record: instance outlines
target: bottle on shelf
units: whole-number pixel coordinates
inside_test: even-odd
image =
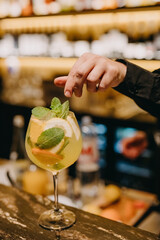
[[[84,116],[83,118],[82,116],[81,129],[83,142],[82,151],[76,165],[77,177],[79,179],[80,185],[80,192],[82,205],[86,204],[90,202],[97,197],[98,193],[98,188],[100,176],[99,171],[99,153],[97,141],[97,136],[96,129],[94,125],[90,116]]]
[[[24,172],[28,170],[30,166],[30,160],[29,160],[25,150],[24,137],[24,117],[21,115],[15,115],[13,118],[13,134],[12,141],[9,158],[11,162],[12,167],[9,173],[8,172],[11,181],[13,181],[12,184],[14,184],[19,187],[22,187],[22,177],[24,173]]]
[[[30,161],[28,157],[25,149],[24,122],[24,117],[21,115],[15,115],[13,118],[13,134],[11,148],[9,157],[11,162],[11,165],[8,172],[7,171],[7,175],[11,183],[11,184],[28,192],[32,194],[36,194],[47,195],[51,193],[51,177],[46,171],[39,168]]]

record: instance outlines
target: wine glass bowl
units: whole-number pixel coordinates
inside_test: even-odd
[[[31,116],[26,136],[26,145],[25,143],[27,153],[30,159],[37,165],[42,168],[52,172],[56,172],[68,167],[74,163],[77,159],[80,153],[81,149],[82,141],[80,132],[79,127],[77,121],[73,112],[69,112],[69,114],[66,120],[59,118],[54,118],[47,120],[42,120],[36,119],[33,115]],[[51,129],[51,128],[64,130],[64,138],[55,146],[47,149],[43,146],[39,149],[37,142],[39,136],[44,132]]]
[[[66,228],[72,225],[75,221],[75,214],[63,207],[60,207],[58,203],[58,188],[57,177],[59,172],[63,169],[68,167],[74,163],[78,158],[81,151],[82,145],[82,139],[80,130],[77,121],[73,112],[69,111],[69,102],[67,101],[61,104],[58,98],[53,98],[51,104],[51,110],[43,107],[37,107],[32,110],[32,113],[27,130],[25,144],[27,153],[31,161],[32,161],[39,167],[49,171],[53,174],[54,190],[54,197],[55,202],[54,209],[49,210],[41,214],[39,221],[40,226],[52,230],[58,230]]]

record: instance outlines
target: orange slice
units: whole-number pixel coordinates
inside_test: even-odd
[[[32,154],[43,164],[54,164],[58,162],[63,159],[63,156],[53,153],[47,150],[37,148],[33,148],[32,150]]]

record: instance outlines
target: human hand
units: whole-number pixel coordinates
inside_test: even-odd
[[[124,138],[121,143],[122,147],[122,154],[126,157],[130,159],[135,159],[145,150],[148,145],[148,141],[147,138],[146,133],[142,131],[138,131],[133,137]]]
[[[60,87],[64,87],[64,93],[66,97],[71,97],[73,93],[78,97],[81,97],[84,83],[86,83],[88,92],[92,92],[103,91],[108,88],[111,87],[115,87],[119,85],[123,80],[126,74],[126,66],[123,64],[104,57],[99,56],[91,53],[85,53],[76,61],[68,75],[69,76],[64,76],[56,78],[54,81],[55,85]]]

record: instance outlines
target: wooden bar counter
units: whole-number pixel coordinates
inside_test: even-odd
[[[60,232],[60,236],[56,236],[56,233],[53,231],[49,231],[42,228],[38,225],[37,220],[39,216],[44,210],[53,208],[53,204],[50,200],[39,195],[32,195],[18,189],[0,184],[0,240],[51,240],[55,239],[68,240],[72,239],[75,240],[156,240],[160,239],[157,235],[120,223],[116,222],[91,214],[85,212],[75,208],[67,207],[76,213],[77,219],[76,223],[68,229],[64,230]]]

